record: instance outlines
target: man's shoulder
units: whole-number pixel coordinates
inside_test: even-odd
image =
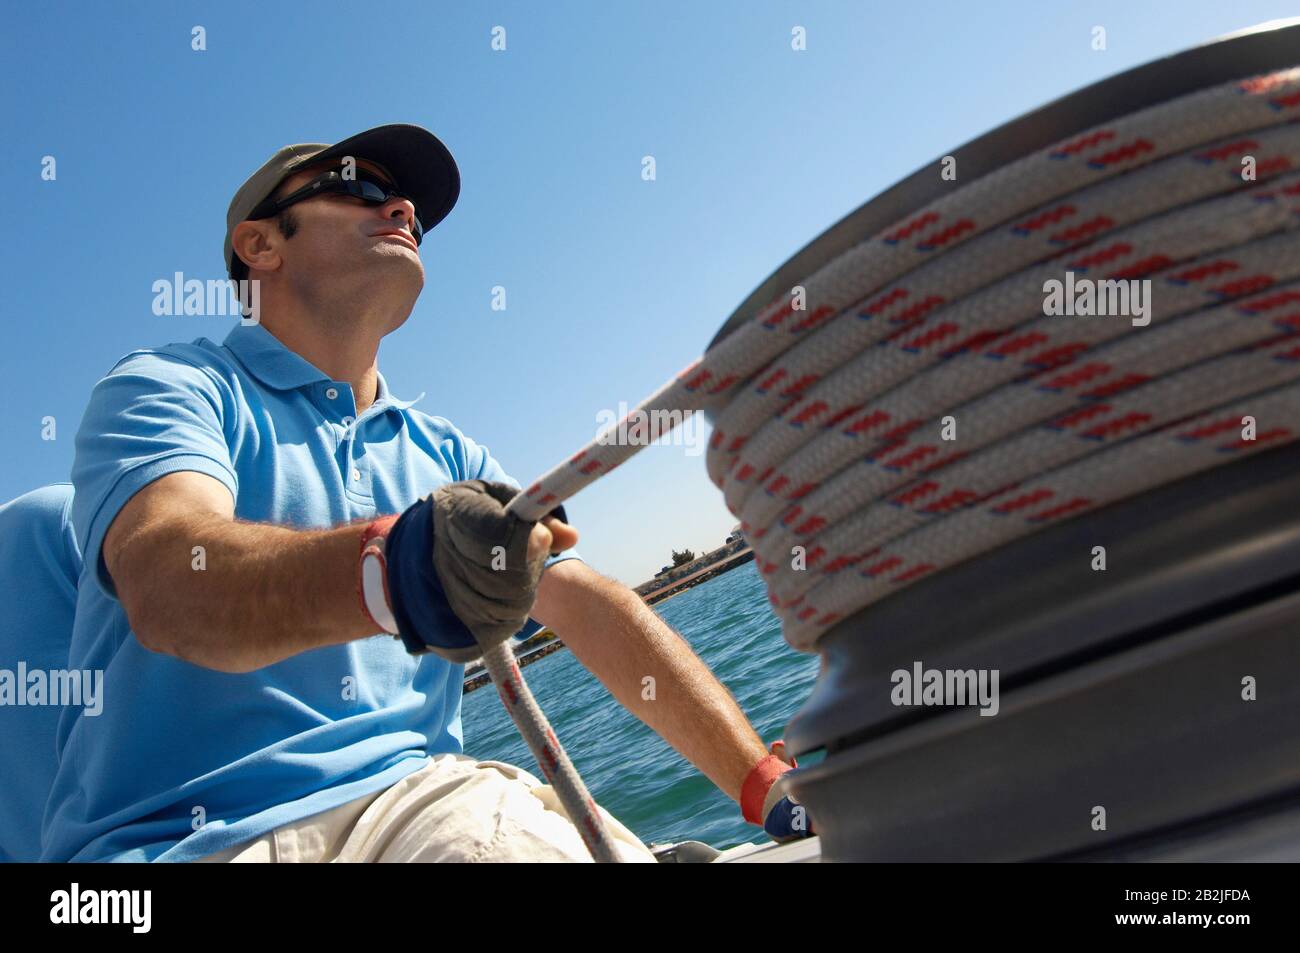
[[[194,341],[175,341],[161,345],[149,345],[124,353],[109,370],[110,375],[123,368],[151,364],[185,364],[225,376],[234,369],[235,364],[224,347],[205,338],[195,338]]]
[[[469,441],[466,435],[447,418],[442,416],[424,412],[414,407],[407,407],[404,412],[410,422],[426,434],[436,439],[448,439],[462,443]]]
[[[174,342],[140,347],[130,351],[116,361],[105,376],[109,377],[135,373],[141,373],[165,380],[177,377],[211,381],[217,384],[230,384],[238,372],[236,363],[226,349],[205,337],[200,337],[190,342]]]

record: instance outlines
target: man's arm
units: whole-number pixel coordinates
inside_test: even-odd
[[[742,784],[755,765],[769,753],[732,696],[680,636],[667,625],[629,588],[602,576],[577,559],[555,564],[543,573],[531,616],[556,632],[583,665],[597,677],[622,705],[647,724],[733,799],[740,801]]]
[[[227,487],[203,473],[184,471],[169,474],[142,488],[120,510],[104,536],[103,559],[135,636],[143,647],[208,668],[234,673],[251,671],[312,649],[377,634],[378,628],[362,608],[357,589],[357,566],[366,520],[326,530],[306,531],[234,519],[234,502]],[[528,545],[529,558],[577,543],[577,531],[549,516],[531,529]]]
[[[231,492],[217,480],[200,472],[169,473],[136,493],[119,511],[104,538],[103,558],[136,638],[143,647],[205,667],[233,673],[251,671],[307,650],[375,634],[375,625],[363,612],[356,591],[356,566],[363,524],[318,531],[301,531],[265,524],[235,521]]]

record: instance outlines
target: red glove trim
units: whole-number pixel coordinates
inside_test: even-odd
[[[762,827],[766,820],[761,815],[764,802],[768,792],[779,776],[793,769],[775,755],[768,754],[752,769],[743,782],[740,803],[744,820]]]

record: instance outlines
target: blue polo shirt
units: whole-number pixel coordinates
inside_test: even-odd
[[[72,666],[105,671],[103,713],[93,720],[65,710],[58,726],[59,761],[43,828],[44,860],[192,860],[255,838],[270,830],[382,789],[423,766],[430,754],[462,751],[461,707],[463,668],[431,655],[412,657],[388,634],[306,652],[250,673],[226,674],[143,649],[135,638],[102,563],[104,533],[124,504],[146,485],[173,471],[203,472],[225,484],[235,499],[235,518],[307,530],[401,511],[443,483],[479,478],[518,485],[488,453],[444,418],[424,414],[392,396],[380,375],[376,402],[358,417],[350,384],[330,379],[259,325],[236,325],[219,346],[207,339],[130,352],[95,386],[76,439],[72,520],[84,558],[70,653]],[[578,555],[570,549],[547,564]]]
[[[52,672],[66,673],[81,560],[69,516],[73,495],[71,484],[59,484],[32,491],[0,506],[0,681],[0,714],[0,844],[0,861],[37,861],[41,854],[41,820],[57,766],[56,731],[62,703],[82,703],[95,718],[93,694],[70,699],[54,689]]]

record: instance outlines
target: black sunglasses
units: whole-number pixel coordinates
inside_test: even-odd
[[[373,205],[382,205],[394,197],[411,199],[396,188],[363,169],[355,169],[355,178],[344,178],[338,170],[331,170],[310,181],[297,190],[278,200],[266,199],[253,209],[248,218],[252,220],[269,218],[292,205],[321,194],[333,193],[353,196]],[[424,229],[420,220],[418,208],[412,222],[412,233],[417,247],[421,242]]]

